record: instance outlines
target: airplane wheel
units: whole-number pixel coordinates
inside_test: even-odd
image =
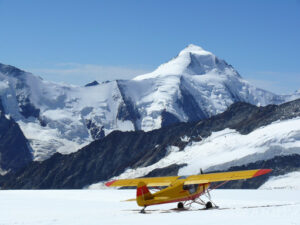
[[[178,209],[183,209],[184,207],[183,203],[181,202],[179,202],[177,206]]]
[[[205,205],[206,209],[208,209],[212,208],[212,204],[209,200]]]

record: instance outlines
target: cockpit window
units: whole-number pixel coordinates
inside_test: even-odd
[[[186,190],[188,190],[190,194],[192,194],[196,192],[198,187],[198,184],[193,184],[189,185],[183,185],[183,189]]]

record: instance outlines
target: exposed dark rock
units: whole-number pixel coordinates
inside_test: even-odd
[[[85,186],[99,181],[106,180],[113,176],[117,176],[127,168],[130,167],[135,168],[139,166],[146,166],[155,162],[166,154],[166,147],[175,140],[178,133],[183,132],[189,127],[185,124],[181,124],[170,129],[160,129],[155,131],[147,132],[140,131],[134,132],[126,132],[114,131],[103,139],[92,142],[91,144],[76,152],[68,155],[55,154],[50,158],[40,163],[34,162],[22,170],[15,174],[6,175],[6,181],[0,185],[3,188],[41,189],[54,188],[81,188]]]
[[[18,97],[17,95],[17,99],[19,103],[20,113],[26,118],[32,117],[39,118],[40,113],[40,109],[35,108],[35,107],[30,101],[28,98],[23,99],[23,96],[21,100],[19,95]]]
[[[172,164],[172,165],[162,168],[155,169],[149,173],[145,176],[143,177],[150,177],[167,176],[177,176],[178,174],[179,169],[187,165],[188,164]]]
[[[47,122],[40,117],[38,119],[40,124],[42,127],[46,127],[47,126]]]
[[[188,116],[190,122],[198,121],[202,119],[204,119],[208,117],[201,109],[192,95],[190,94],[188,89],[184,86],[186,82],[185,82],[183,77],[181,77],[180,87],[181,97],[178,101],[177,103],[179,107],[183,109],[184,113]]]
[[[101,138],[105,137],[105,133],[103,129],[103,127],[98,127],[95,123],[94,124],[92,120],[87,120],[86,123],[87,128],[88,128],[93,139],[96,140],[103,139]]]
[[[1,99],[0,100],[0,157],[0,168],[14,172],[23,167],[32,161],[32,156],[30,150],[29,144],[17,123],[11,118],[6,118],[4,110]]]
[[[161,114],[162,118],[161,127],[164,127],[169,126],[175,123],[179,123],[180,121],[176,116],[171,113],[166,111],[167,110],[163,110]]]
[[[94,82],[91,82],[85,85],[85,87],[87,87],[99,85],[100,84],[96,81],[92,81]]]
[[[120,93],[124,102],[125,103],[120,104],[119,109],[118,107],[117,119],[122,120],[122,121],[129,120],[134,124],[135,130],[139,130],[138,126],[137,125],[137,120],[140,119],[140,115],[138,111],[135,107],[135,104],[133,104],[132,100],[126,97],[125,92],[124,94],[124,89],[122,86],[122,81],[117,80],[117,84],[120,91]]]

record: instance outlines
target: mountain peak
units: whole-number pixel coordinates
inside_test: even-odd
[[[212,72],[216,74],[233,74],[238,75],[238,73],[229,65],[223,60],[218,58],[212,53],[203,49],[202,47],[192,44],[191,44],[186,47],[175,57],[169,61],[161,65],[155,70],[153,72],[135,77],[134,80],[138,80],[149,79],[163,76],[174,75],[203,75]]]
[[[193,44],[190,44],[182,50],[179,54],[180,55],[187,53],[190,53],[200,55],[213,55],[212,53],[205,50],[201,47]]]
[[[99,81],[98,83],[95,79],[94,81],[87,84],[84,86],[87,87],[99,85]]]
[[[10,76],[15,77],[19,77],[23,75],[24,73],[25,75],[25,71],[19,69],[13,66],[0,63],[0,73]]]

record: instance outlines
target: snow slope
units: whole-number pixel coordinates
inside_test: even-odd
[[[176,203],[148,207],[145,214],[139,214],[140,207],[137,206],[135,202],[121,202],[121,200],[132,198],[136,195],[135,190],[65,190],[23,191],[1,191],[0,196],[1,200],[0,209],[1,214],[0,219],[0,225],[22,224],[25,225],[86,225],[103,224],[107,225],[140,224],[150,225],[157,224],[171,224],[175,225],[204,223],[208,225],[212,224],[235,225],[263,225],[267,224],[278,225],[292,225],[299,224],[300,218],[300,198],[299,191],[283,190],[216,190],[210,193],[214,201],[221,209],[205,210],[197,210],[202,207],[194,204],[192,210],[179,212],[170,209],[176,207]]]
[[[300,190],[300,171],[295,171],[297,172],[292,172],[287,174],[275,177],[270,178],[269,180],[260,187],[260,189],[289,189]]]
[[[300,97],[300,92],[296,92],[292,95],[286,96],[281,96],[255,87],[243,79],[233,67],[206,50],[194,45],[189,45],[170,61],[160,66],[151,73],[138,76],[131,80],[122,80],[107,82],[86,87],[81,87],[50,82],[11,66],[0,64],[0,94],[6,113],[12,116],[19,124],[25,135],[30,141],[35,160],[44,160],[56,152],[67,153],[73,152],[85,145],[108,134],[114,130],[140,130],[149,131],[161,127],[164,121],[178,122],[183,121],[196,121],[225,111],[230,104],[239,101],[247,102],[256,105],[278,104]]]
[[[29,73],[22,72],[21,76],[13,76],[9,74],[4,74],[0,72],[0,89],[1,97],[6,113],[11,115],[17,121],[25,135],[29,140],[34,151],[33,153],[35,160],[42,160],[47,158],[56,152],[65,153],[73,152],[94,140],[91,133],[94,125],[95,129],[95,135],[101,135],[101,131],[107,134],[114,130],[133,130],[134,128],[131,121],[124,121],[116,119],[116,115],[119,107],[123,102],[122,97],[117,85],[116,81],[89,87],[81,87],[57,84],[52,82],[45,81]],[[22,107],[24,108],[29,105],[34,112],[39,111],[38,115],[30,115],[27,117],[22,114]]]
[[[233,166],[239,166],[258,161],[271,159],[277,156],[283,155],[300,154],[300,117],[283,121],[277,121],[267,126],[259,128],[246,135],[243,135],[234,130],[228,129],[213,133],[207,138],[199,142],[191,142],[181,151],[176,146],[170,146],[166,156],[156,163],[146,167],[140,167],[136,169],[128,169],[118,177],[111,178],[112,180],[117,179],[134,178],[144,176],[153,170],[159,168],[163,168],[173,164],[181,164],[186,163],[187,165],[179,170],[179,175],[189,175],[198,174],[201,167],[206,172],[218,170],[226,170]],[[100,182],[92,185],[89,188],[93,189],[102,188],[104,183]]]

